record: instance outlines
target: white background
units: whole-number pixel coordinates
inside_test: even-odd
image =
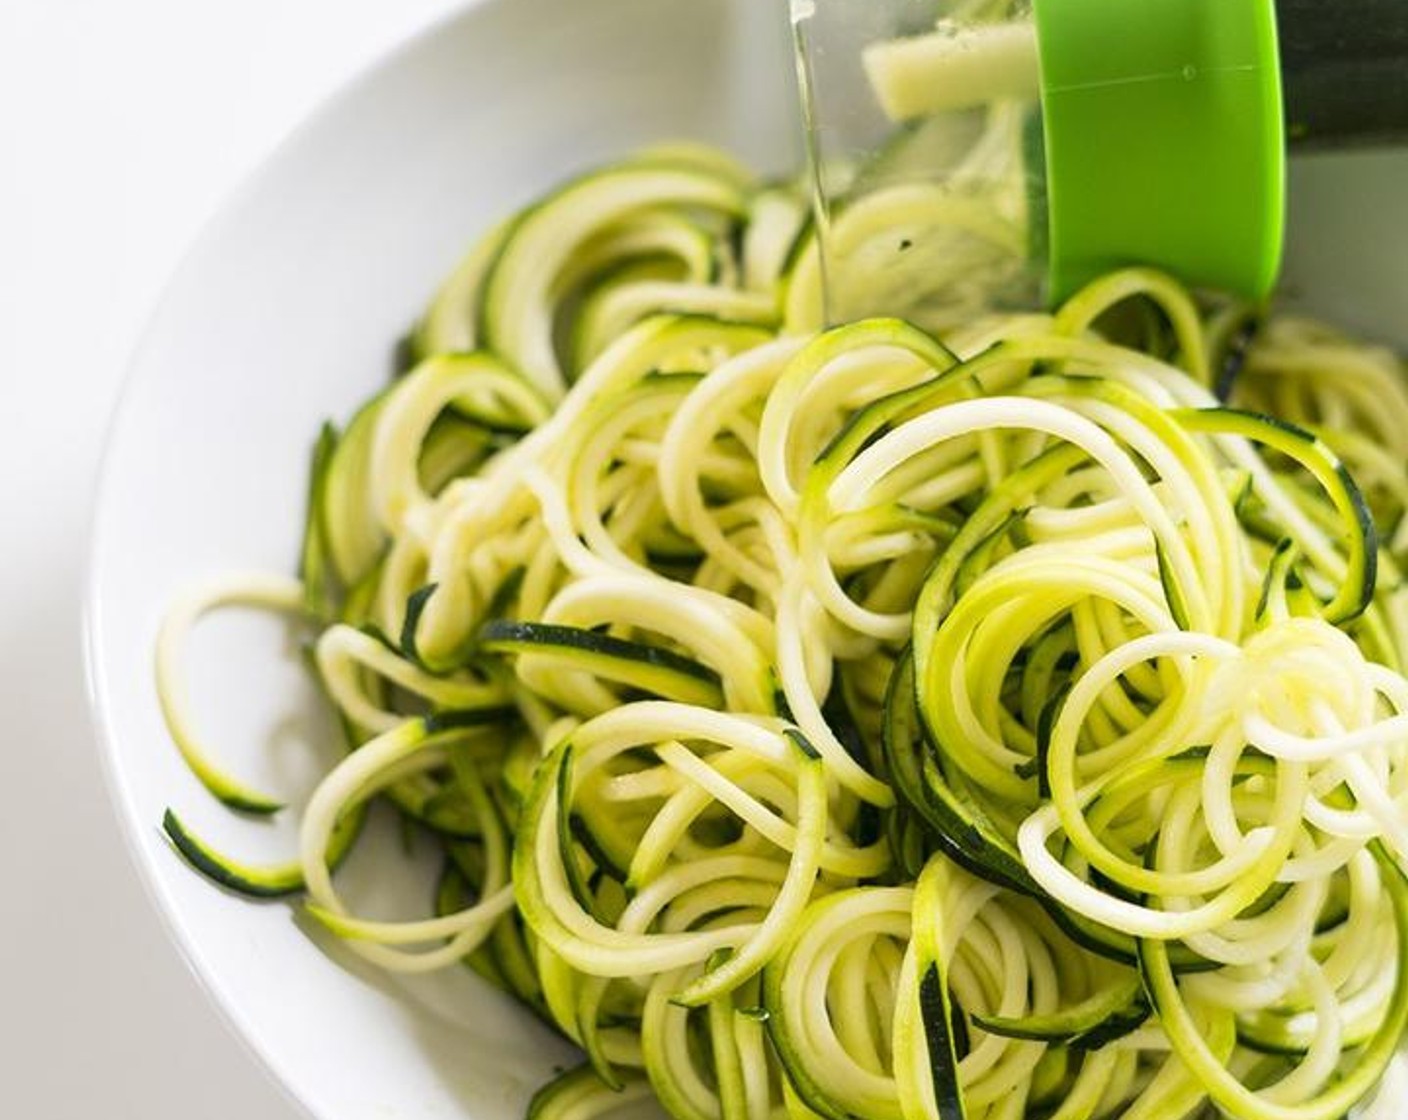
[[[80,601],[92,485],[107,416],[119,386],[126,354],[180,254],[221,200],[315,104],[390,46],[459,6],[458,0],[0,0],[0,714],[0,1114],[37,1120],[289,1120],[300,1116],[222,1023],[168,939],[131,866],[103,785],[85,701],[80,652]]]

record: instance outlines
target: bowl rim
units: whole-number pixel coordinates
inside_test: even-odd
[[[408,59],[476,10],[510,0],[455,0],[442,11],[386,43],[348,73],[279,135],[272,145],[224,191],[181,252],[144,314],[134,340],[115,360],[121,367],[118,387],[105,424],[99,453],[88,487],[82,560],[79,622],[84,695],[92,747],[98,756],[103,787],[128,859],[167,938],[223,1028],[254,1061],[254,1066],[294,1110],[311,1120],[321,1120],[310,1103],[300,1095],[279,1058],[244,1019],[231,992],[204,963],[198,947],[181,924],[176,905],[163,886],[151,852],[139,839],[140,824],[133,809],[125,775],[116,763],[119,744],[111,710],[110,688],[102,658],[103,613],[99,585],[107,546],[102,517],[111,500],[112,466],[119,440],[129,424],[137,384],[162,320],[211,244],[215,244],[243,206],[296,147],[380,77]]]

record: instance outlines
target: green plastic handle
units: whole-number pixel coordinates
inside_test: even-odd
[[[1049,295],[1059,301],[1096,275],[1130,263],[1158,265],[1191,284],[1210,286],[1259,300],[1271,293],[1279,268],[1285,219],[1285,142],[1274,0],[1034,0],[1040,59],[1048,212]]]

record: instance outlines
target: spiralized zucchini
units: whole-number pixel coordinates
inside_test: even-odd
[[[1398,359],[1312,324],[1196,299],[1167,277],[1134,269],[1099,280],[1053,314],[971,314],[961,325],[870,318],[820,331],[792,314],[815,252],[802,198],[787,185],[760,184],[715,152],[671,147],[583,177],[501,225],[457,269],[411,338],[415,362],[315,450],[300,580],[238,577],[200,588],[166,619],[157,680],[174,736],[202,783],[236,810],[269,813],[281,804],[216,765],[177,686],[182,637],[205,610],[249,603],[300,614],[312,633],[314,673],[346,729],[349,751],[303,808],[299,853],[268,868],[226,857],[168,813],[167,834],[191,864],[229,889],[258,896],[306,892],[307,910],[357,953],[392,970],[467,964],[581,1046],[586,1061],[537,1095],[530,1116],[588,1118],[651,1095],[678,1120],[1095,1120],[1229,1116],[1247,1120],[1336,1120],[1364,1104],[1392,1066],[1408,1020],[1408,611],[1400,572],[1408,549],[1408,394]],[[445,869],[429,916],[398,922],[357,915],[333,873],[375,800],[442,842]]]

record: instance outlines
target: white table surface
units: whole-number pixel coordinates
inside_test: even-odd
[[[395,43],[460,5],[458,0],[0,0],[0,590],[0,708],[5,714],[0,819],[0,1115],[38,1120],[290,1120],[301,1116],[226,1027],[171,944],[129,861],[104,787],[85,701],[80,642],[80,598],[92,488],[100,445],[128,352],[184,247],[242,177],[319,101]]]

